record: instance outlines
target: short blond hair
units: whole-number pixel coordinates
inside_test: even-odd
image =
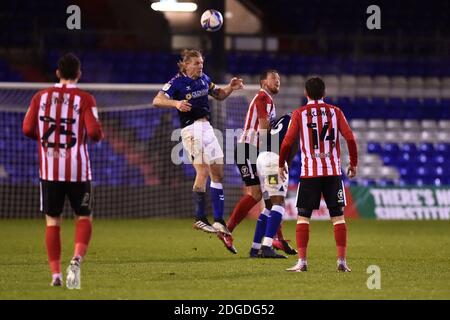
[[[180,55],[181,56],[181,60],[179,60],[177,64],[180,72],[185,73],[186,69],[186,63],[192,58],[203,58],[203,57],[202,53],[198,50],[192,49],[183,49]]]

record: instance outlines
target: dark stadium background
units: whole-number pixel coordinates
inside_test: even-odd
[[[229,0],[225,1],[195,1],[199,6],[195,13],[160,13],[150,9],[151,1],[129,0],[64,1],[58,0],[24,1],[3,0],[0,9],[0,208],[0,217],[37,217],[39,204],[37,156],[34,142],[24,138],[21,132],[21,122],[31,97],[35,91],[56,80],[54,73],[58,57],[67,50],[76,53],[82,61],[82,84],[105,84],[86,88],[96,96],[106,133],[106,141],[90,147],[96,195],[96,215],[106,217],[192,216],[191,187],[194,173],[190,165],[174,166],[170,160],[170,151],[176,143],[169,140],[170,134],[179,124],[175,112],[152,108],[151,100],[161,86],[174,75],[181,47],[202,48],[206,58],[205,71],[218,83],[226,83],[231,76],[240,76],[246,81],[247,90],[233,95],[223,103],[212,102],[212,124],[220,130],[241,127],[249,100],[257,90],[258,74],[264,68],[276,68],[282,74],[282,89],[276,100],[278,116],[303,104],[303,83],[309,75],[322,75],[327,85],[327,101],[342,108],[357,136],[360,155],[358,179],[346,182],[350,194],[364,200],[350,207],[347,214],[353,216],[382,217],[375,213],[377,205],[371,195],[372,188],[396,188],[411,193],[417,186],[434,194],[434,207],[444,205],[443,211],[426,211],[428,206],[420,196],[422,214],[412,213],[415,218],[448,218],[447,196],[450,183],[450,118],[449,1],[286,1]],[[229,213],[242,191],[240,178],[234,165],[226,165],[225,182],[226,212]],[[225,13],[225,25],[219,32],[209,33],[200,28],[200,14],[210,7]],[[366,7],[376,3],[381,9],[381,30],[368,30]],[[66,8],[74,4],[81,8],[81,30],[68,30]],[[297,156],[290,172],[291,198],[295,193],[300,164]],[[400,202],[388,205],[403,209],[406,205]],[[410,212],[402,211],[398,218],[410,217]]]
[[[150,316],[161,310],[171,319],[175,319],[174,306],[213,306],[218,311],[217,304],[275,304],[278,318],[299,309],[317,310],[317,306],[300,300],[325,299],[450,299],[450,261],[450,2],[434,0],[191,0],[199,6],[194,13],[162,13],[151,10],[151,0],[0,0],[0,300],[27,299],[74,299],[159,300],[154,303],[138,302]],[[283,259],[249,259],[256,221],[247,218],[232,233],[238,253],[233,256],[216,236],[193,230],[192,165],[173,165],[170,154],[179,141],[170,141],[173,130],[180,127],[176,110],[153,108],[152,99],[161,87],[176,73],[180,50],[185,47],[201,49],[206,57],[204,71],[218,84],[226,84],[232,75],[244,78],[246,88],[219,102],[211,100],[212,125],[222,132],[242,127],[248,104],[258,90],[258,73],[264,68],[275,68],[281,73],[281,91],[274,97],[278,117],[304,104],[303,89],[306,79],[313,75],[321,75],[327,86],[326,102],[339,106],[344,112],[357,139],[359,156],[358,175],[354,180],[344,179],[348,204],[345,215],[348,228],[347,261],[353,272],[336,273],[336,251],[332,225],[324,205],[314,213],[312,221],[308,251],[308,272],[297,273],[285,272],[298,260],[296,255]],[[95,198],[92,240],[82,267],[82,290],[51,287],[45,245],[45,222],[40,210],[37,143],[22,136],[22,122],[33,93],[56,82],[55,72],[57,59],[68,50],[80,56],[83,74],[79,86],[95,96],[106,137],[100,144],[89,144]],[[290,169],[290,183],[283,232],[292,247],[296,247],[295,199],[301,163],[297,155]],[[226,164],[224,186],[226,220],[243,191],[242,182],[234,164]],[[61,262],[65,268],[72,257],[75,223],[72,210],[66,202],[61,233]],[[216,33],[205,32],[200,25],[200,14],[211,7],[224,13],[224,26]],[[381,29],[369,30],[366,25],[368,5],[378,5],[381,10]],[[68,30],[66,24],[70,4],[81,8],[81,30]],[[340,301],[326,310],[364,313]],[[75,310],[80,314],[79,302],[65,304],[58,301],[63,315]],[[37,302],[30,308],[14,308],[14,313],[29,310],[35,314],[37,305],[49,309],[48,303]],[[343,169],[348,163],[345,142],[341,137]],[[225,155],[232,158],[233,145],[225,143]],[[402,313],[421,305],[415,301],[402,308]],[[370,300],[367,310],[378,313]],[[115,309],[109,303],[101,312]],[[279,299],[296,300],[285,304]]]

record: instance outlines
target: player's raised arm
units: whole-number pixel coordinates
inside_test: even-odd
[[[36,140],[38,138],[37,125],[38,117],[39,105],[37,99],[37,95],[35,95],[32,99],[29,107],[24,119],[23,124],[23,131],[24,135],[28,137]]]
[[[345,139],[347,144],[349,153],[350,161],[349,167],[347,169],[347,174],[349,178],[353,178],[356,174],[356,169],[358,161],[356,140],[350,127],[343,113],[340,109],[337,109],[338,129]]]
[[[220,88],[214,85],[214,88],[210,88],[210,90],[209,94],[218,100],[223,100],[229,96],[233,91],[238,90],[244,88],[243,80],[239,78],[233,77],[230,81],[228,85],[222,88]]]

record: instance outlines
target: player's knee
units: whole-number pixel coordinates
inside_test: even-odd
[[[49,226],[60,226],[62,221],[62,218],[59,216],[52,216],[47,214],[46,217],[46,225]]]
[[[298,208],[298,216],[300,217],[311,218],[313,209],[302,208]]]
[[[88,220],[92,221],[92,217],[91,213],[90,215],[83,215],[77,214],[76,216],[77,220]]]

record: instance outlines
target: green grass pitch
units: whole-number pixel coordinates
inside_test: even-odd
[[[91,246],[82,267],[82,289],[75,291],[49,286],[50,278],[45,253],[43,220],[0,220],[0,299],[229,299],[432,299],[450,299],[450,223],[446,221],[384,221],[348,220],[348,262],[353,272],[344,274],[335,272],[335,246],[331,222],[313,221],[310,228],[309,271],[305,273],[290,273],[283,270],[296,263],[296,255],[284,260],[249,259],[247,255],[253,236],[254,221],[246,220],[234,231],[235,244],[239,251],[237,255],[230,254],[216,237],[192,229],[190,219],[147,219],[143,220],[95,220]],[[62,233],[63,243],[63,268],[64,272],[72,253],[73,231],[73,221],[68,220],[63,223]],[[381,269],[381,289],[367,289],[367,267],[376,264]],[[284,222],[284,234],[295,243],[295,221]]]

